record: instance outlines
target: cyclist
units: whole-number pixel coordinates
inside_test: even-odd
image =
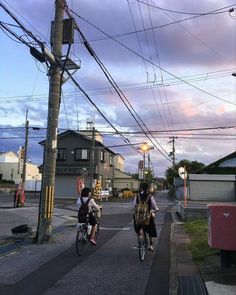
[[[89,224],[93,227],[91,229],[90,242],[95,245],[96,245],[95,235],[96,231],[97,222],[96,218],[93,213],[93,207],[96,211],[100,211],[101,207],[100,206],[96,204],[95,200],[92,198],[91,197],[91,189],[86,187],[82,189],[81,194],[78,198],[76,204],[78,208],[78,211],[82,203],[81,200],[82,197],[85,204],[87,200],[90,199],[88,203],[88,204]]]
[[[157,233],[155,224],[154,220],[155,216],[155,211],[156,213],[159,209],[157,206],[155,199],[152,195],[147,202],[149,209],[152,213],[151,214],[150,220],[148,225],[145,225],[145,226],[144,230],[149,234],[150,238],[150,245],[149,249],[150,251],[154,251],[153,244],[153,238],[156,237],[157,237]],[[149,191],[149,187],[147,183],[142,183],[141,186],[140,197],[142,201],[145,201],[148,197],[150,195]],[[138,234],[140,231],[140,225],[139,227],[136,223],[135,225],[135,218],[134,220],[134,228],[136,233]],[[137,195],[134,199],[133,207],[135,208],[136,205],[139,201]]]

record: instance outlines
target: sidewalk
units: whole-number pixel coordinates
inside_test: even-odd
[[[54,214],[53,223],[54,233],[52,243],[38,244],[33,243],[33,238],[35,234],[37,226],[38,210],[38,199],[28,199],[24,207],[13,208],[13,199],[4,196],[0,193],[0,253],[1,265],[0,288],[9,285],[15,284],[36,270],[40,267],[53,259],[69,248],[74,243],[75,233],[76,213],[71,210],[62,209],[58,208],[54,208]],[[24,239],[16,239],[12,238],[11,228],[22,224],[26,224],[32,228],[32,235],[27,237]],[[9,252],[5,251],[9,248]]]
[[[191,241],[189,236],[185,232],[183,227],[174,210],[172,213],[173,222],[171,230],[171,260],[170,283],[170,295],[185,295],[183,294],[200,295],[206,294],[213,295],[232,295],[236,294],[236,267],[224,268],[220,267],[220,257],[216,256],[210,257],[198,267],[192,260],[191,254],[188,250],[188,245]]]

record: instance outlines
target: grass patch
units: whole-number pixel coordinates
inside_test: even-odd
[[[200,219],[196,220],[187,222],[184,223],[184,227],[185,231],[189,234],[191,238],[191,242],[188,248],[191,253],[193,258],[196,262],[199,262],[203,261],[206,257],[218,254],[218,250],[209,247],[208,244],[208,223],[206,219]]]

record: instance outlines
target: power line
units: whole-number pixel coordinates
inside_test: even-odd
[[[172,25],[197,18],[203,16],[205,16],[213,14],[214,11],[199,15],[195,15],[181,20],[179,20],[165,24],[148,28],[131,32],[124,33],[120,34],[117,34],[112,36],[108,35],[105,37],[98,38],[94,39],[91,39],[88,41],[92,42],[104,40],[109,39],[117,38],[134,34],[144,32],[144,30],[147,31],[149,31],[153,29],[158,29],[166,27]],[[73,13],[76,14],[73,10],[69,10]],[[84,18],[78,15],[76,15],[82,19]],[[227,12],[229,11],[224,11]]]
[[[143,51],[141,45],[141,43],[138,36],[137,31],[137,30],[134,19],[130,5],[129,0],[127,0],[128,5],[130,14],[131,16],[132,21],[136,34],[136,38],[138,42],[139,47],[141,55],[143,56]],[[146,72],[147,78],[147,82],[148,80],[148,73],[146,63],[144,58],[142,59],[143,61],[144,67]]]
[[[211,79],[223,78],[224,77],[231,76],[235,68],[231,68],[233,69],[229,69],[209,72],[190,75],[181,76],[184,80],[189,79],[193,82],[201,81],[205,81]],[[153,85],[147,85],[146,82],[139,82],[120,85],[118,86],[124,91],[137,91],[145,89],[154,88],[161,86],[161,85],[166,86],[176,85],[183,82],[177,81],[173,78],[169,78],[165,80],[167,84],[160,84],[163,82],[161,81]],[[48,98],[47,94],[24,94],[26,95],[10,96],[4,96],[0,97],[2,103],[4,99],[8,104],[12,98],[12,100],[18,99],[22,101],[29,101],[26,97],[30,97],[29,96],[35,100],[47,99]],[[98,95],[107,94],[114,90],[109,87],[103,87],[101,88],[96,88],[88,90],[87,89],[87,93],[93,93],[93,95]],[[63,91],[65,97],[79,93],[79,91]]]
[[[163,130],[152,130],[149,132],[156,133],[163,133],[174,132],[201,131],[206,130],[204,131],[210,130],[223,129],[221,130],[228,129],[236,128],[236,125],[231,125],[229,126],[219,126],[211,127],[197,128],[181,129]],[[25,129],[25,127],[19,126],[15,127],[0,127],[0,130],[16,130]],[[48,128],[44,127],[34,126],[29,126],[29,128],[31,128],[34,130],[45,130]],[[122,131],[122,133],[131,133],[137,134],[142,132],[133,131],[131,131],[125,132],[127,131]],[[101,130],[102,131],[98,131],[102,133],[105,132],[108,134],[113,134],[110,132]],[[58,128],[61,130],[66,130],[68,129],[62,128]],[[75,80],[77,86],[78,83]],[[210,136],[210,134],[207,135]],[[87,98],[87,93],[86,96]],[[92,100],[91,101],[93,104]],[[117,132],[116,129],[115,131]],[[73,130],[72,128],[71,130]],[[75,129],[74,131],[76,131]],[[118,132],[119,134],[119,131]]]
[[[204,131],[210,130],[223,129],[227,129],[236,128],[236,125],[232,125],[234,126],[223,126],[211,127],[197,128],[181,129],[163,130],[150,130],[150,133],[154,134],[155,133],[164,133],[173,132],[196,131],[201,131],[206,130]],[[142,132],[136,131],[122,131],[123,134],[139,134]],[[107,132],[108,134],[110,133],[108,132]]]
[[[75,22],[75,26],[77,30],[81,36],[85,46],[88,51],[98,64],[102,70],[108,80],[114,88],[120,98],[134,119],[137,123],[140,128],[147,137],[154,144],[157,149],[165,158],[169,160],[163,152],[155,145],[146,132],[140,124],[134,115],[131,111],[129,107],[130,106],[133,111],[137,116],[139,119],[143,124],[147,130],[149,133],[149,131],[146,125],[134,109],[133,107],[127,98],[118,86],[108,71],[105,66],[98,57],[92,48],[79,28]],[[168,154],[162,146],[154,139],[159,146],[163,149],[166,154]],[[126,102],[124,100],[125,98]]]
[[[214,15],[223,13],[228,12],[232,12],[232,10],[231,9],[224,11],[219,11],[221,10],[229,8],[233,6],[235,6],[235,4],[234,4],[215,10],[212,12],[203,13],[189,12],[180,11],[172,10],[160,7],[161,6],[154,5],[144,2],[140,0],[135,0],[138,2],[148,6],[151,7],[161,10],[178,14],[190,15],[201,16],[210,15]]]
[[[217,55],[224,58],[226,60],[231,62],[232,60],[229,59],[224,56],[216,50],[215,49],[208,46],[208,44],[203,41],[198,37],[192,33],[192,32],[187,29],[180,23],[178,23],[178,24],[184,31],[197,40],[203,45],[212,51]],[[176,19],[168,14],[164,9],[163,13],[166,15],[171,19],[175,21],[176,21]],[[140,1],[141,2],[145,4],[144,2]]]
[[[42,46],[44,45],[42,41],[41,41],[33,35],[33,33],[26,29],[23,24],[19,21],[15,15],[7,9],[7,7],[0,2],[0,7],[2,7],[5,11],[19,26],[27,35],[28,36],[30,36],[38,45]]]
[[[130,143],[129,139],[126,138],[122,133],[118,131],[116,127],[112,124],[100,110],[88,95],[81,87],[75,79],[71,76],[70,77],[70,78],[81,91],[89,101],[97,110],[100,114],[105,120],[116,132],[116,134],[119,134],[123,139],[126,143],[127,143],[138,152],[140,152],[131,144],[133,143]]]
[[[175,75],[161,67],[154,63],[154,67],[155,66],[159,68],[166,73],[171,76],[192,87],[198,90],[199,91],[204,93],[217,99],[228,103],[234,105],[236,105],[235,103],[231,102],[217,96],[202,89],[190,83]],[[124,44],[112,37],[101,29],[96,26],[89,21],[85,19],[79,15],[75,12],[71,10],[70,11],[81,19],[95,28],[99,31],[103,33],[104,35],[108,36],[117,43],[128,50],[136,55],[141,58],[144,58],[147,62],[152,63],[150,60],[142,56],[134,50],[130,48]]]

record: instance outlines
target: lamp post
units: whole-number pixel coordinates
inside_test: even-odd
[[[146,171],[145,167],[146,169],[145,165],[146,157],[146,153],[153,149],[154,149],[154,147],[149,145],[147,142],[145,142],[142,144],[141,145],[139,149],[143,152],[143,170],[144,172],[143,177],[145,180],[145,169]]]

